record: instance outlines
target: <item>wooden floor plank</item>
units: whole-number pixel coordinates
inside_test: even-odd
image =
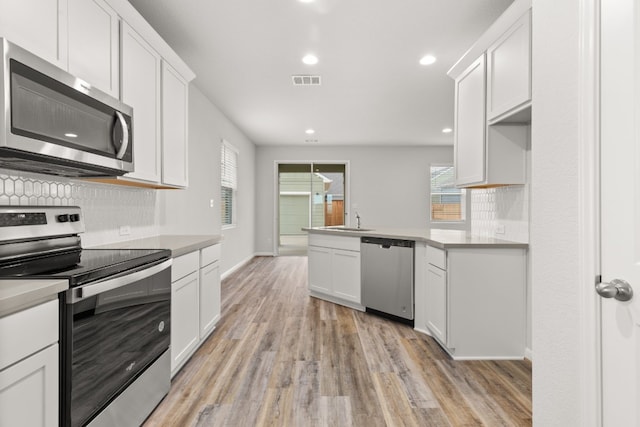
[[[146,422],[144,426],[361,426],[365,427],[402,426],[531,426],[531,364],[527,361],[452,361],[432,338],[416,332],[409,326],[310,297],[307,290],[307,257],[257,257],[222,281],[222,316],[217,328],[174,379],[169,393]]]

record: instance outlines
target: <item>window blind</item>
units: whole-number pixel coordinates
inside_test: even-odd
[[[237,189],[237,174],[238,152],[229,144],[225,141],[223,141],[221,151],[221,185],[235,190]]]
[[[221,222],[223,226],[235,224],[235,210],[237,183],[238,152],[232,145],[223,140],[221,147]]]

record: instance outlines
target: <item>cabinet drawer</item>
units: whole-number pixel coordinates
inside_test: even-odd
[[[309,246],[315,246],[347,250],[360,252],[360,238],[358,237],[337,236],[321,234],[309,234]]]
[[[203,267],[207,265],[217,261],[220,259],[221,251],[221,244],[217,244],[201,249],[200,254],[200,266]]]
[[[172,277],[171,281],[174,282],[179,279],[186,276],[191,273],[196,272],[199,268],[199,250],[173,259],[172,270]]]
[[[446,251],[441,249],[430,246],[427,246],[427,262],[441,269],[446,270]]]
[[[58,341],[58,326],[59,322],[58,311],[58,299],[0,318],[0,370]]]

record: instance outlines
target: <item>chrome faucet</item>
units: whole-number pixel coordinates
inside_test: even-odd
[[[360,229],[361,225],[361,218],[358,212],[356,210],[355,217],[356,215],[357,224],[357,228]]]

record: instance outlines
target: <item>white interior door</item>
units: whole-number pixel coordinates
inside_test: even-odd
[[[630,301],[620,301],[614,298],[601,298],[602,346],[602,410],[604,427],[640,426],[640,142],[640,65],[639,16],[640,2],[636,0],[601,0],[601,268],[603,284],[619,279],[630,283],[637,293]],[[615,289],[606,286],[605,290],[615,294]]]

